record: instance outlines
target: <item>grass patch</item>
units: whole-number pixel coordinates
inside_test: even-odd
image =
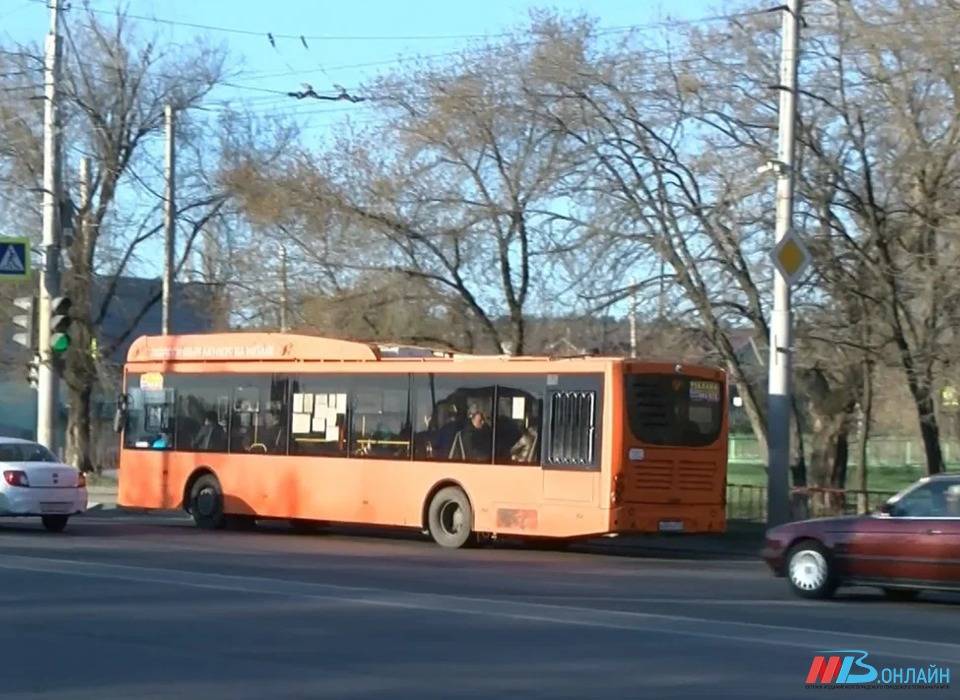
[[[880,466],[868,468],[868,490],[897,492],[919,479],[924,473],[922,467],[911,465],[903,465],[894,467]],[[760,463],[737,463],[728,464],[727,484],[766,485],[767,477],[765,466]],[[855,466],[848,475],[847,489],[858,489],[858,478],[857,469]]]

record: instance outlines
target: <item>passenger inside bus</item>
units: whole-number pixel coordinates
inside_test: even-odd
[[[434,455],[446,456],[451,454],[455,439],[461,430],[462,419],[454,402],[438,404],[437,419],[438,428],[430,440],[430,452]]]
[[[536,423],[527,425],[520,437],[513,445],[510,450],[510,458],[512,462],[521,463],[534,463],[538,462],[538,427]]]
[[[231,423],[230,446],[230,451],[235,452],[241,451],[246,452],[250,451],[252,445],[256,443],[257,439],[255,428],[255,414],[248,411],[244,411],[238,410],[235,406],[233,417]]]
[[[169,449],[172,445],[169,436],[165,433],[160,433],[153,441],[150,446],[154,449]]]
[[[473,462],[489,462],[492,455],[492,431],[488,419],[480,407],[476,404],[471,404],[467,412],[468,418],[466,426],[457,435],[450,453],[450,458]]]
[[[282,454],[286,452],[286,432],[284,422],[281,416],[271,410],[265,414],[265,424],[262,436],[262,443],[266,448],[267,452]]]
[[[191,442],[191,448],[204,451],[226,451],[226,433],[218,421],[218,417],[216,411],[209,411],[205,414],[203,424],[196,434]]]

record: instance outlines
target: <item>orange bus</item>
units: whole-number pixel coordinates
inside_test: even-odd
[[[383,346],[301,335],[264,333],[139,337],[130,348],[116,425],[122,433],[119,472],[119,503],[124,506],[163,509],[183,507],[201,528],[218,528],[233,520],[281,518],[303,525],[331,522],[414,527],[429,533],[440,546],[459,547],[478,537],[509,535],[564,538],[662,531],[700,533],[724,531],[727,442],[727,390],[725,373],[713,368],[602,357],[555,358],[458,355],[420,348]]]

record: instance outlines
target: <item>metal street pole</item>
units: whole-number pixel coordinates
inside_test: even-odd
[[[172,315],[175,237],[175,119],[173,107],[168,104],[164,108],[166,129],[165,160],[165,173],[166,191],[165,195],[164,260],[162,299],[162,335],[169,335],[170,329]]]
[[[59,295],[60,279],[59,205],[60,201],[60,164],[58,98],[58,87],[60,63],[59,24],[60,0],[50,0],[50,31],[46,38],[44,72],[45,91],[43,133],[42,262],[39,275],[38,312],[38,351],[40,360],[37,375],[37,442],[53,448],[58,390],[57,376],[53,366],[53,355],[51,347],[51,300]]]
[[[792,325],[789,284],[781,272],[775,269],[774,274],[773,307],[770,329],[770,352],[768,386],[768,503],[767,516],[768,526],[774,526],[790,520],[789,492]],[[777,244],[787,236],[792,226],[793,216],[794,174],[793,170],[795,143],[797,67],[800,11],[802,0],[789,0],[783,10],[779,116],[779,143],[778,150],[775,240]]]

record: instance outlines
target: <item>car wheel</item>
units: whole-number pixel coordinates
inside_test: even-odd
[[[62,532],[65,528],[68,522],[69,516],[65,515],[45,515],[41,517],[42,523],[45,529],[50,532]]]
[[[469,540],[473,525],[473,514],[471,505],[465,493],[459,487],[448,487],[440,490],[431,500],[428,512],[428,529],[435,542],[443,547],[452,548],[463,547]]]
[[[825,548],[818,542],[811,540],[805,540],[794,545],[788,553],[786,571],[788,583],[792,591],[797,595],[805,598],[818,599],[828,598],[832,596],[836,588],[835,575],[830,557]]]
[[[223,496],[221,487],[216,477],[210,474],[206,474],[197,479],[191,490],[190,497],[190,512],[197,526],[203,529],[222,529],[226,523],[226,518],[223,509]]]
[[[919,596],[920,591],[913,589],[889,588],[884,588],[883,593],[888,600],[899,602],[907,602],[915,600]]]

